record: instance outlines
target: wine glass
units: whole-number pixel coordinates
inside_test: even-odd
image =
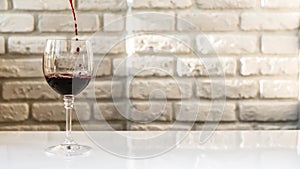
[[[91,150],[91,148],[87,146],[77,144],[74,140],[71,135],[72,119],[72,111],[74,104],[74,97],[87,87],[90,81],[93,73],[93,57],[92,48],[90,42],[85,40],[56,39],[48,39],[45,47],[43,59],[43,72],[46,80],[49,85],[54,90],[59,94],[63,95],[64,105],[66,112],[66,136],[64,141],[62,144],[50,147],[46,149],[46,152],[53,154],[67,156],[83,155]]]

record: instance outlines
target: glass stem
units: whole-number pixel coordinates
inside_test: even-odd
[[[72,129],[72,111],[74,104],[74,96],[72,95],[64,95],[64,99],[63,97],[64,102],[64,106],[66,110],[66,135],[65,142],[63,143],[67,144],[71,144],[74,143],[73,139],[71,135]]]

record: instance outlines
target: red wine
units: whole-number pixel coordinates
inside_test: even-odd
[[[91,79],[91,76],[82,75],[74,76],[71,74],[52,74],[45,76],[46,80],[51,87],[57,92],[62,95],[76,95],[78,94],[87,86]]]
[[[73,17],[74,22],[75,26],[75,31],[76,41],[78,41],[78,28],[76,15],[74,7],[73,2],[72,0],[69,0],[71,6]],[[78,47],[77,46],[76,52],[80,52],[80,48]]]
[[[78,28],[76,15],[74,7],[73,2],[72,0],[69,0],[71,6],[73,17],[74,22],[75,26],[75,32],[76,40],[78,40]]]

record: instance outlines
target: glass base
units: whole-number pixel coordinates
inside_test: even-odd
[[[46,152],[52,155],[64,156],[66,157],[75,156],[88,155],[91,149],[91,147],[83,145],[79,145],[75,143],[76,144],[62,144],[54,146],[52,146],[46,149]]]

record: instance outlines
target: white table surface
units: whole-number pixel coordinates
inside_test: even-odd
[[[199,144],[198,136],[200,132],[191,132],[183,141],[170,151],[154,157],[146,159],[130,159],[114,155],[100,148],[88,137],[86,133],[80,132],[73,133],[75,139],[80,143],[91,146],[93,150],[88,156],[67,158],[47,155],[43,150],[48,146],[58,144],[64,139],[64,132],[0,132],[0,169],[86,169],[168,169],[222,169],[226,168],[235,169],[253,168],[276,169],[289,169],[300,168],[300,142],[298,136],[299,131],[218,131],[203,144]],[[98,136],[107,142],[113,147],[120,148],[113,139],[115,132],[97,132]],[[143,147],[137,147],[131,145],[131,149],[137,148],[141,151],[148,151],[160,147],[160,142],[155,146],[151,147],[147,146]],[[175,137],[170,137],[170,140],[161,140],[161,144],[170,143]],[[125,136],[137,132],[121,132]],[[147,132],[139,132],[143,136],[151,135]],[[174,132],[175,136],[181,133]]]

